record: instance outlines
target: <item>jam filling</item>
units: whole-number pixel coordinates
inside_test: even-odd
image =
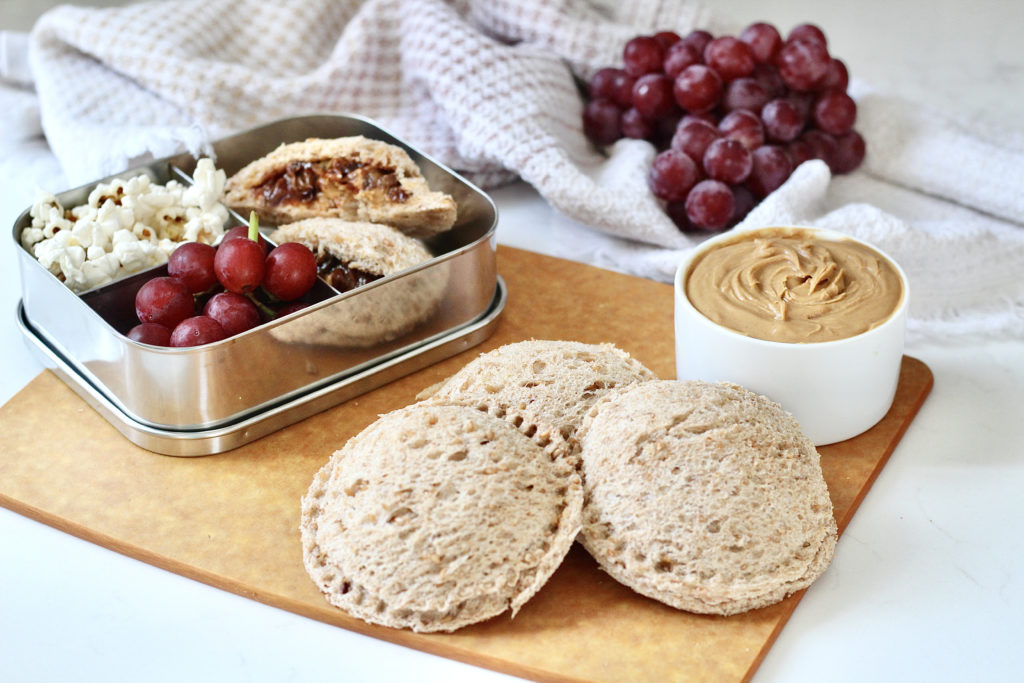
[[[371,190],[380,190],[391,202],[400,203],[407,201],[410,195],[402,186],[393,168],[375,165],[347,158],[338,158],[309,161],[291,161],[278,171],[267,176],[254,190],[270,205],[279,205],[285,203],[312,203],[325,191],[325,187],[340,186],[353,193]]]
[[[384,276],[353,268],[330,253],[322,253],[317,255],[317,267],[318,275],[334,288],[341,292],[345,292],[379,279]]]

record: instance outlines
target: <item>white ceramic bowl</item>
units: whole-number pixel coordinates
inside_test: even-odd
[[[807,436],[818,446],[851,438],[869,429],[885,416],[892,404],[898,382],[903,353],[909,291],[906,275],[893,259],[872,245],[866,244],[887,259],[895,267],[903,286],[903,294],[896,311],[881,325],[855,336],[825,342],[795,343],[768,341],[749,337],[713,322],[698,311],[688,299],[685,289],[687,274],[698,257],[721,242],[735,240],[741,233],[733,232],[720,235],[705,242],[680,265],[675,276],[675,339],[677,378],[732,382],[769,397],[795,416]],[[798,226],[781,226],[750,231],[799,229],[812,232],[817,240],[863,242],[834,231]]]

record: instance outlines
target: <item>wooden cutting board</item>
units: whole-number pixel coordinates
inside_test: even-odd
[[[176,458],[149,453],[128,441],[52,374],[44,371],[0,410],[5,437],[0,448],[0,505],[110,549],[225,590],[357,632],[506,673],[544,681],[703,680],[749,680],[800,599],[799,593],[776,605],[729,618],[687,614],[638,595],[606,576],[577,544],[547,585],[512,620],[506,614],[450,634],[418,634],[364,624],[327,604],[307,576],[302,565],[298,525],[300,499],[316,471],[336,449],[380,414],[411,403],[418,391],[449,375],[483,351],[528,338],[612,342],[631,353],[663,378],[674,378],[672,286],[510,248],[499,248],[497,265],[509,288],[509,301],[494,335],[482,345],[228,453],[198,458]],[[930,390],[933,375],[922,362],[905,357],[895,404],[882,422],[860,437],[821,449],[822,463],[842,532]]]

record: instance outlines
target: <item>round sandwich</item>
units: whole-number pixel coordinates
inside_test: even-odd
[[[467,407],[416,404],[382,416],[338,450],[316,476],[302,502],[301,533],[305,568],[331,604],[366,622],[423,632],[455,630],[511,610],[513,616],[544,584],[561,563],[579,531],[583,492],[578,475],[563,463],[553,459],[507,422]]]
[[[436,264],[387,283],[383,283],[330,305],[309,312],[274,328],[271,333],[280,341],[342,347],[366,347],[395,339],[431,317],[439,306],[448,281],[448,264]],[[414,267],[431,259],[431,254],[420,241],[386,225],[329,218],[313,218],[282,225],[269,235],[274,243],[299,242],[310,248],[316,255],[320,276],[338,291],[345,292]]]
[[[472,406],[511,421],[534,438],[540,437],[560,444],[568,458],[574,462],[577,458],[574,435],[587,410],[603,395],[614,388],[656,378],[649,369],[613,344],[588,344],[574,341],[530,340],[506,345],[480,355],[443,383],[422,393],[419,398],[429,402]]]
[[[831,563],[837,535],[831,502],[816,450],[792,416],[775,403],[735,385],[700,382],[653,381],[610,393],[588,413],[580,432],[585,501],[581,543],[609,575],[638,592],[679,609],[706,614],[728,615],[770,605],[811,584]]]
[[[313,138],[280,146],[269,154],[248,164],[228,179],[225,186],[223,202],[243,215],[255,210],[264,223],[283,223],[314,217],[332,217],[391,225],[412,236],[424,237],[451,229],[456,219],[457,207],[453,198],[445,193],[432,191],[415,163],[404,148],[360,135],[331,139]]]

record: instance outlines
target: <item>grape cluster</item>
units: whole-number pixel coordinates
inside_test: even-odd
[[[603,67],[590,78],[583,116],[583,131],[594,144],[609,145],[623,137],[649,140],[660,149],[647,178],[653,194],[664,202],[666,212],[681,230],[722,230],[740,221],[761,199],[781,185],[798,165],[810,159],[822,159],[837,175],[854,170],[864,160],[865,142],[855,129],[856,103],[846,92],[850,76],[844,63],[829,54],[825,33],[814,24],[800,24],[784,38],[772,24],[757,21],[735,36],[714,36],[700,29],[682,37],[671,31],[634,37],[623,46],[623,68]]]
[[[307,246],[297,243],[285,243],[268,250],[268,243],[256,232],[254,223],[250,226],[238,226],[228,231],[217,247],[198,242],[187,242],[176,248],[167,261],[167,275],[152,278],[142,285],[135,297],[135,312],[140,323],[126,333],[131,340],[158,346],[185,347],[211,343],[246,331],[272,318],[292,313],[305,305],[300,299],[311,290],[317,277],[317,258]]]

